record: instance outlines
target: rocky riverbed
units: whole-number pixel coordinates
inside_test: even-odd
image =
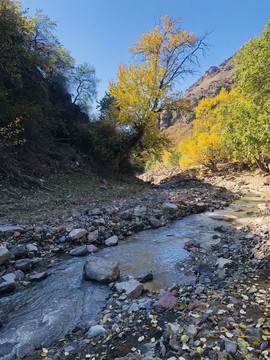
[[[267,359],[269,348],[269,276],[266,257],[269,250],[269,208],[267,202],[262,200],[260,209],[253,210],[254,220],[251,224],[238,224],[237,228],[219,222],[224,219],[228,224],[236,218],[225,213],[213,215],[211,221],[216,222],[211,244],[206,246],[195,239],[185,242],[185,249],[191,255],[178,265],[182,275],[175,284],[166,290],[150,291],[137,280],[130,278],[122,279],[120,284],[109,283],[112,293],[98,318],[89,322],[78,323],[73,329],[67,329],[68,335],[51,346],[35,352],[31,345],[22,347],[16,357],[59,359],[113,359],[117,358],[132,359],[243,359]],[[173,220],[189,214],[222,208],[230,203],[235,196],[223,188],[208,185],[198,181],[181,182],[156,188],[142,197],[101,208],[89,207],[63,218],[53,219],[45,224],[19,224],[20,228],[2,230],[2,292],[17,291],[26,286],[35,286],[32,281],[42,281],[46,276],[46,267],[64,256],[82,256],[105,246],[110,247],[133,233],[143,229],[158,228]],[[26,267],[18,269],[18,264]],[[5,350],[2,346],[2,355]]]

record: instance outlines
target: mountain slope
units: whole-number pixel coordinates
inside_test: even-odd
[[[179,111],[180,112],[172,111],[168,111],[162,114],[160,121],[160,129],[165,130],[173,137],[173,134],[177,133],[184,136],[192,127],[192,122],[195,117],[195,111],[198,104],[203,98],[208,97],[212,98],[218,94],[223,86],[229,91],[233,86],[233,77],[235,70],[232,64],[232,57],[223,62],[218,66],[213,66],[208,69],[205,74],[201,77],[192,85],[187,89],[183,97],[186,100],[191,104],[191,109],[189,112]]]

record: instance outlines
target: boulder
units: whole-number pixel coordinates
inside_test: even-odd
[[[92,280],[104,283],[109,283],[117,279],[120,273],[120,271],[117,263],[111,262],[106,260],[102,258],[92,256],[88,259],[87,259],[84,265],[83,275],[85,280]]]
[[[158,219],[154,217],[151,217],[148,219],[150,224],[153,228],[158,228],[163,224]]]
[[[173,214],[178,210],[178,206],[175,204],[167,202],[165,202],[164,204],[163,202],[162,208],[164,212],[169,214]]]
[[[118,236],[114,235],[115,236],[112,236],[105,240],[106,247],[107,246],[113,246],[117,244],[118,242]]]
[[[139,297],[141,294],[144,288],[142,284],[136,280],[135,279],[131,279],[131,280],[125,282],[119,283],[118,282],[115,286],[118,292],[124,291],[128,297],[133,299]]]
[[[47,272],[33,272],[28,276],[30,277],[28,277],[30,281],[40,281],[46,279],[48,275]]]
[[[230,215],[222,215],[214,214],[209,216],[211,219],[216,220],[222,221],[231,222],[237,219],[238,219],[238,217]]]
[[[11,256],[11,254],[8,249],[5,248],[7,247],[1,246],[0,247],[0,266],[4,264],[9,261],[9,260]]]
[[[69,233],[69,236],[71,240],[76,240],[81,238],[88,233],[87,232],[85,229],[75,229],[73,230]]]
[[[119,213],[119,217],[123,220],[129,220],[131,218],[131,214],[130,210],[126,210],[124,211],[123,211]]]

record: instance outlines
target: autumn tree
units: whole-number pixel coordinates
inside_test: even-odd
[[[219,110],[221,105],[226,103],[236,96],[234,90],[229,93],[224,87],[215,98],[203,98],[196,108],[196,118],[193,123],[194,129],[193,133],[184,141],[179,144],[179,151],[182,156],[180,159],[180,165],[184,167],[190,165],[203,165],[213,171],[217,171],[217,163],[226,156],[226,149],[221,139],[222,133],[222,127],[219,118]]]
[[[174,86],[178,80],[189,74],[193,73],[197,64],[197,55],[199,51],[205,49],[204,38],[200,39],[196,38],[193,33],[189,33],[177,27],[179,21],[166,16],[161,19],[161,26],[157,26],[148,33],[142,34],[136,43],[128,50],[134,54],[137,60],[134,64],[124,65],[119,65],[117,79],[116,83],[109,82],[110,95],[116,98],[117,105],[120,109],[118,121],[121,126],[125,127],[129,135],[129,139],[127,143],[126,151],[134,150],[139,151],[146,149],[151,153],[160,152],[164,147],[168,146],[168,140],[164,133],[161,133],[158,127],[159,114],[163,111],[171,106],[180,95],[177,93],[173,93]]]
[[[234,58],[233,61],[236,68],[236,88],[239,97],[224,105],[221,111],[221,119],[224,131],[223,139],[233,158],[249,163],[251,165],[255,162],[263,171],[269,172],[268,162],[270,149],[270,63],[270,21],[268,21],[262,35],[258,38],[253,38],[244,46],[239,51]]]

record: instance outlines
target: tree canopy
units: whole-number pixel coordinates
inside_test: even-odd
[[[200,39],[196,38],[193,33],[188,34],[186,31],[182,30],[177,27],[179,21],[166,16],[161,19],[161,25],[156,27],[148,33],[142,34],[138,40],[128,51],[134,54],[138,61],[133,64],[125,65],[119,65],[117,79],[116,83],[109,82],[110,95],[116,98],[116,103],[120,110],[118,120],[119,124],[127,128],[131,136],[130,148],[140,150],[145,149],[151,153],[160,152],[163,147],[169,145],[166,136],[159,131],[158,126],[159,114],[164,110],[170,107],[175,101],[179,97],[179,93],[173,93],[175,82],[186,75],[195,71],[195,66],[198,65],[197,57],[198,51],[205,49],[204,38]]]

